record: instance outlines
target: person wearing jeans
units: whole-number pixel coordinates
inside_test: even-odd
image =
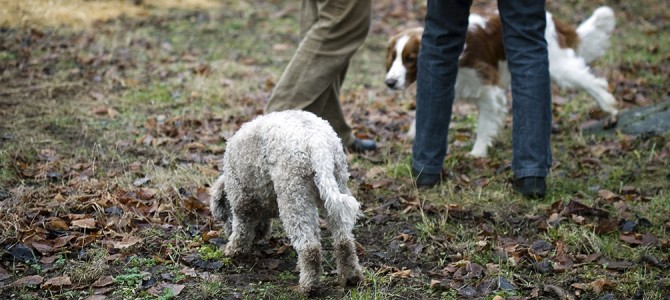
[[[376,149],[376,143],[372,140],[355,138],[350,127],[346,122],[339,100],[340,90],[346,75],[350,59],[366,39],[371,24],[371,0],[303,0],[301,14],[301,41],[293,57],[276,85],[265,109],[266,113],[292,109],[307,110],[328,121],[340,138],[344,146],[353,151],[360,152]]]
[[[515,190],[528,197],[544,197],[546,190],[545,178],[551,165],[550,135],[552,122],[549,65],[545,36],[546,16],[544,0],[498,0],[498,8],[502,23],[504,49],[511,75],[513,128],[513,154],[512,167],[515,177],[514,184]],[[434,186],[440,182],[442,167],[446,151],[446,142],[454,98],[454,88],[459,64],[458,60],[463,50],[466,36],[471,0],[428,0],[425,28],[422,39],[417,78],[416,135],[413,146],[413,162],[412,171],[418,186]]]

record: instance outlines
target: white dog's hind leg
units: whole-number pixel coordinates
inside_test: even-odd
[[[479,112],[477,127],[476,140],[472,150],[468,155],[475,157],[486,157],[488,154],[488,149],[492,144],[493,139],[496,137],[503,124],[505,116],[507,112],[505,95],[502,89],[496,86],[485,86],[480,98],[476,102]]]
[[[333,236],[334,257],[336,261],[338,276],[338,280],[341,286],[350,286],[358,284],[362,280],[363,276],[362,270],[356,252],[355,244],[352,232],[353,228],[332,217],[328,217],[328,224]]]
[[[255,239],[256,230],[258,223],[255,216],[238,216],[233,209],[232,220],[232,232],[230,236],[224,252],[225,256],[236,256],[236,255],[249,253]]]
[[[226,195],[224,189],[224,185],[225,177],[222,175],[217,178],[217,179],[210,189],[210,210],[212,214],[215,218],[224,221],[223,230],[226,237],[229,237],[231,233],[230,206]]]
[[[277,190],[277,201],[280,217],[285,231],[289,237],[294,248],[298,255],[298,266],[300,270],[299,286],[302,292],[308,294],[312,292],[318,287],[322,271],[322,267],[321,263],[322,259],[320,237],[319,217],[317,209],[318,193],[314,185],[305,182],[303,178],[297,177],[276,179],[276,176],[272,181],[284,183],[281,186],[282,190]],[[286,174],[295,174],[287,171]]]
[[[272,229],[272,222],[269,218],[265,220],[261,220],[256,227],[255,240],[258,241],[265,240],[269,238],[270,238]]]

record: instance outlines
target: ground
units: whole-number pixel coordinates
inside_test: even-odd
[[[280,226],[275,226],[272,238],[247,257],[231,258],[222,255],[221,224],[208,211],[208,187],[218,175],[225,142],[242,123],[260,114],[274,85],[298,43],[299,1],[222,1],[216,6],[161,6],[155,1],[119,1],[136,7],[133,13],[72,24],[49,15],[49,23],[5,5],[0,31],[0,299],[293,299],[303,297],[297,291],[296,256]],[[317,298],[379,299],[394,298],[423,299],[670,299],[670,197],[669,134],[586,134],[581,130],[604,116],[586,93],[554,89],[553,167],[548,179],[549,193],[545,200],[527,200],[512,192],[510,164],[511,118],[486,160],[465,156],[473,144],[476,110],[467,106],[456,106],[450,137],[450,151],[444,166],[450,175],[442,185],[431,189],[416,189],[409,174],[411,143],[404,138],[412,116],[414,89],[402,93],[386,91],[383,83],[385,42],[390,35],[403,28],[421,24],[422,1],[374,1],[373,24],[369,37],[352,62],[341,97],[346,115],[359,135],[379,140],[379,152],[349,155],[352,190],[365,211],[354,230],[365,277],[360,286],[344,289],[337,286],[328,229],[324,227],[324,285]],[[558,17],[577,25],[598,5],[612,6],[619,21],[608,53],[593,65],[593,71],[607,78],[621,109],[634,109],[670,100],[670,10],[664,0],[594,1],[551,1],[547,7]]]

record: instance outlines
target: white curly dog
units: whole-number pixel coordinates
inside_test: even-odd
[[[321,262],[322,258],[318,209],[325,209],[328,226],[333,235],[334,251],[340,285],[358,284],[362,277],[362,270],[358,262],[352,230],[360,211],[360,205],[352,195],[347,185],[349,175],[346,158],[341,141],[327,122],[311,113],[303,111],[283,111],[261,116],[243,125],[235,135],[228,141],[223,159],[223,172],[211,188],[211,211],[214,216],[224,221],[224,233],[230,238],[224,251],[226,255],[232,256],[249,252],[255,241],[269,237],[271,230],[271,218],[279,217],[298,255],[298,264],[300,271],[299,283],[301,291],[311,293],[318,286],[322,270]]]

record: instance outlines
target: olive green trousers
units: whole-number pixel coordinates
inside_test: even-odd
[[[351,145],[354,140],[351,128],[346,122],[339,100],[340,90],[346,74],[351,58],[366,39],[370,27],[371,17],[371,0],[303,0],[301,16],[301,35],[302,39],[294,55],[276,85],[265,109],[266,113],[285,110],[296,109],[309,111],[328,121],[341,139],[344,145]]]

